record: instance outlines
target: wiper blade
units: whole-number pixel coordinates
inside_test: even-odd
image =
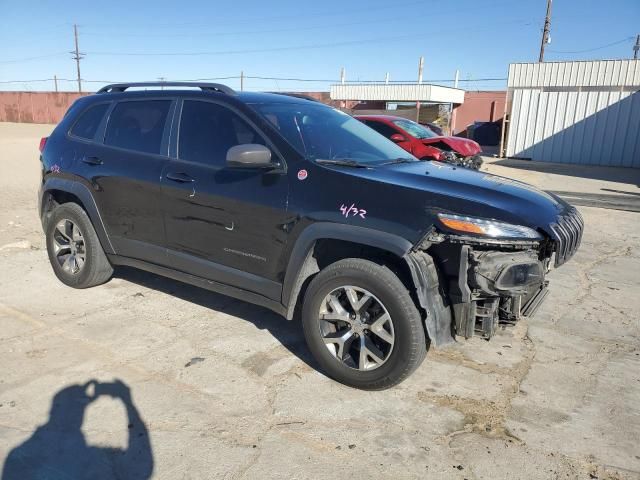
[[[404,163],[413,163],[417,161],[413,159],[400,157],[395,159],[394,159],[384,163],[381,164],[384,165],[397,164]]]
[[[315,162],[320,164],[333,165],[342,166],[346,166],[354,168],[370,168],[370,166],[365,164],[360,163],[354,160],[344,159],[316,159]]]

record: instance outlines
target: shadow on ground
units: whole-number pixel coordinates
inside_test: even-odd
[[[540,162],[508,158],[494,161],[492,164],[504,167],[522,170],[529,170],[544,173],[591,179],[635,185],[640,187],[640,169],[619,167],[607,167],[591,166],[575,164]]]
[[[151,477],[154,465],[153,456],[148,431],[134,403],[128,386],[119,380],[107,383],[92,380],[84,384],[69,385],[58,392],[53,398],[48,422],[37,428],[30,438],[12,450],[8,455],[2,471],[2,480],[78,479],[85,478],[94,480],[120,478],[127,478],[144,480]],[[128,446],[125,450],[117,448],[89,446],[81,429],[86,409],[90,404],[102,396],[106,396],[122,401],[127,413]]]
[[[225,313],[254,324],[259,330],[266,330],[286,348],[312,369],[319,370],[318,366],[307,348],[298,314],[294,315],[294,321],[288,321],[283,317],[265,308],[235,299],[172,279],[129,267],[118,267],[115,273],[117,277],[144,287],[164,293],[201,306],[211,310]]]

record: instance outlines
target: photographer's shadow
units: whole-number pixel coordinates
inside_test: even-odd
[[[59,391],[53,399],[48,422],[38,428],[28,440],[13,449],[7,457],[2,472],[2,480],[61,479],[149,479],[153,471],[153,456],[148,431],[133,402],[129,388],[121,381],[102,383],[93,380],[83,385],[71,385]],[[86,408],[100,396],[108,396],[121,401],[125,407],[127,415],[128,445],[126,449],[89,446],[81,430]]]

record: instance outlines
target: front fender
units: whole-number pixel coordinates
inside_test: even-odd
[[[319,222],[310,225],[299,235],[290,255],[283,285],[282,298],[282,304],[288,308],[287,318],[291,320],[297,297],[305,279],[317,272],[318,268],[311,254],[316,241],[324,239],[342,240],[378,248],[392,253],[402,259],[412,248],[412,244],[407,240],[399,236],[389,233],[358,226],[349,225],[327,222]]]

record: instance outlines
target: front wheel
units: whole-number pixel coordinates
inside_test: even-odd
[[[421,317],[407,289],[397,276],[388,268],[368,260],[351,258],[339,261],[322,270],[311,282],[306,292],[302,315],[303,329],[308,346],[323,370],[331,377],[340,382],[353,387],[370,390],[381,390],[398,384],[410,375],[424,360],[426,353],[426,339]]]

